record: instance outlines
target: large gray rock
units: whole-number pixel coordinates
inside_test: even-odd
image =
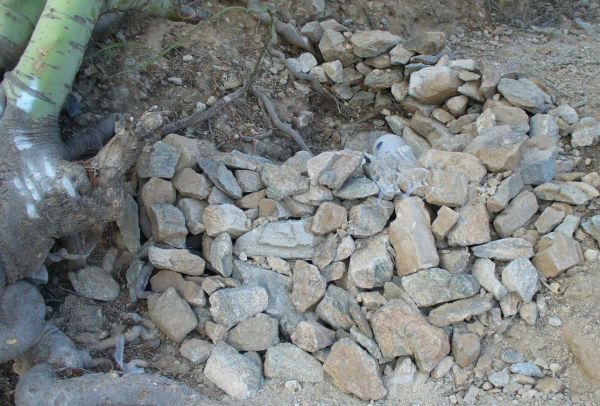
[[[388,252],[389,246],[388,235],[380,234],[367,239],[362,239],[357,241],[355,250],[351,257],[348,272],[348,279],[358,287],[365,289],[371,289],[375,287],[382,287],[387,281],[391,280],[394,269],[394,265]]]
[[[193,235],[197,235],[202,233],[205,231],[205,227],[203,223],[202,216],[204,210],[207,206],[207,203],[190,198],[182,198],[177,204],[177,208],[184,214],[186,226],[189,232]]]
[[[452,340],[452,354],[458,366],[464,368],[471,366],[476,362],[479,356],[481,348],[480,338],[477,334],[468,332],[454,332]]]
[[[169,204],[153,204],[149,209],[148,215],[151,223],[152,230],[152,234],[155,240],[159,242],[163,242],[177,248],[185,248],[186,244],[186,238],[188,231],[185,225],[185,218],[182,212],[175,207]]]
[[[468,195],[468,178],[462,173],[457,171],[445,170],[431,170],[426,179],[428,189],[425,197],[428,203],[438,206],[459,207],[466,203]]]
[[[296,308],[299,312],[303,312],[318,302],[325,293],[326,285],[326,281],[316,266],[301,260],[296,260],[293,271],[293,287],[291,295],[291,299]]]
[[[155,247],[150,247],[148,250],[148,257],[151,264],[158,269],[164,269],[180,273],[194,276],[198,276],[204,274],[205,262],[200,256],[192,254],[191,252],[186,249],[174,249]]]
[[[262,313],[260,313],[253,317],[242,321],[239,324],[229,331],[227,338],[227,342],[238,350],[243,351],[262,351],[266,350],[270,347],[279,343],[278,330],[278,320]]]
[[[207,361],[204,371],[205,376],[212,382],[234,399],[244,400],[254,395],[261,387],[263,383],[262,369],[261,365],[249,357],[239,353],[232,347],[222,341],[216,345]]]
[[[323,367],[324,371],[331,376],[335,385],[343,391],[351,394],[365,400],[378,400],[384,398],[387,392],[382,382],[377,362],[365,351],[351,340],[347,338],[342,338],[332,347],[331,352],[326,361]]]
[[[299,171],[288,165],[264,165],[260,172],[262,181],[267,187],[267,197],[276,200],[281,200],[290,196],[306,192],[309,190],[309,179],[301,174]]]
[[[239,273],[242,279],[245,284],[257,284],[265,288],[268,294],[268,306],[264,312],[278,319],[283,331],[288,335],[291,335],[297,325],[302,319],[291,302],[288,293],[288,278],[285,276],[272,271],[257,267],[246,262],[235,260],[234,265],[235,272]]]
[[[325,61],[332,61],[339,60],[346,66],[348,66],[360,58],[353,54],[351,50],[346,47],[346,38],[340,33],[326,28],[319,43],[319,49]]]
[[[518,229],[524,226],[535,214],[539,208],[535,194],[526,190],[522,192],[511,201],[507,208],[502,211],[494,220],[493,224],[495,229],[501,237],[509,237]]]
[[[472,269],[472,273],[477,279],[483,288],[494,295],[497,300],[500,300],[508,294],[508,290],[506,288],[497,278],[495,270],[496,267],[494,262],[485,258],[479,258],[474,262]]]
[[[508,100],[513,105],[535,114],[540,113],[545,113],[553,107],[552,98],[538,87],[534,82],[526,78],[522,78],[518,80],[504,78],[499,81],[498,88],[498,92]]]
[[[209,258],[211,264],[215,271],[216,271],[225,277],[231,276],[233,268],[233,255],[232,257],[233,248],[231,236],[227,233],[221,233],[216,236],[210,245]]]
[[[326,293],[316,309],[316,314],[331,327],[336,329],[341,328],[341,329],[348,330],[355,324],[350,314],[350,310],[353,305],[357,305],[356,299],[348,292],[334,285],[330,284],[327,288]]]
[[[536,268],[547,278],[553,278],[572,267],[581,263],[584,259],[580,245],[570,236],[559,231],[554,231],[552,238],[547,238],[539,242],[536,248],[537,252],[532,261]]]
[[[524,183],[521,174],[516,173],[510,176],[502,181],[498,186],[495,194],[488,198],[486,204],[486,208],[491,212],[500,212],[508,205],[509,201],[515,197],[524,187]]]
[[[491,172],[503,172],[511,170],[515,170],[521,158],[521,150],[524,143],[529,139],[527,135],[523,133],[513,130],[510,126],[495,126],[484,130],[469,144],[465,152],[469,152],[478,157],[482,164]]]
[[[249,231],[249,222],[245,213],[237,207],[231,204],[220,204],[218,205],[210,205],[204,209],[202,216],[202,220],[206,230],[206,234],[213,237],[221,233],[228,233],[233,237],[237,237]]]
[[[438,304],[473,296],[479,292],[480,285],[476,278],[468,274],[462,274],[454,275],[445,270],[438,268],[431,268],[403,277],[401,280],[402,285],[405,290],[419,307],[429,307]]]
[[[420,270],[437,266],[439,263],[439,258],[435,245],[435,241],[430,226],[430,221],[429,216],[421,200],[416,197],[410,197],[405,199],[399,200],[396,206],[396,219],[391,224],[389,230],[389,235],[390,241],[394,248],[396,255],[396,266],[398,275],[402,276],[411,274]]]
[[[502,271],[502,283],[511,292],[517,293],[524,303],[530,302],[538,289],[538,274],[536,269],[528,259],[518,259],[509,263]]]
[[[174,175],[180,156],[180,153],[172,146],[162,141],[155,142],[155,144],[144,149],[138,160],[136,167],[136,171],[141,178],[149,178],[153,177],[169,179]]]
[[[410,76],[409,95],[413,97],[418,101],[425,104],[442,104],[448,99],[459,94],[458,89],[463,83],[458,77],[458,72],[445,66],[436,66],[434,67],[428,67],[415,72]]]
[[[381,69],[375,69],[366,75],[364,81],[364,85],[372,89],[388,89],[392,87],[395,83],[400,83],[403,79],[403,75],[401,70],[393,69],[379,70]]]
[[[180,354],[194,364],[200,364],[205,362],[209,357],[214,347],[214,345],[207,341],[195,338],[184,340],[179,350]]]
[[[183,276],[179,273],[166,270],[161,270],[150,279],[150,284],[153,291],[156,292],[161,293],[172,287],[176,290],[178,294],[184,298],[190,305],[197,306],[204,306],[206,301],[202,287],[194,281],[184,280]]]
[[[343,186],[333,192],[333,196],[337,197],[344,200],[355,200],[377,195],[379,192],[379,188],[375,182],[365,177],[355,177],[357,178],[352,178],[345,182]]]
[[[393,204],[388,201],[371,197],[362,203],[354,206],[350,209],[348,227],[348,232],[353,236],[359,238],[364,238],[372,236],[383,231],[388,221],[394,210]]]
[[[416,363],[421,370],[428,373],[449,353],[450,347],[447,336],[442,329],[432,326],[419,312],[402,300],[394,299],[375,311],[371,318],[371,324],[375,338],[384,357],[392,358],[407,355],[414,356]]]
[[[172,181],[173,185],[182,196],[192,198],[199,200],[204,200],[208,198],[211,190],[211,185],[204,175],[200,174],[189,168],[182,168],[174,177]]]
[[[120,290],[119,284],[115,281],[110,272],[95,266],[88,266],[68,274],[68,277],[75,291],[86,298],[109,302],[114,300],[118,297]]]
[[[264,188],[264,184],[259,173],[255,171],[245,170],[235,170],[235,176],[237,181],[241,188],[244,193],[250,193],[258,191]]]
[[[452,170],[462,172],[470,182],[478,184],[487,173],[486,169],[481,163],[477,157],[468,153],[443,151],[434,149],[430,149],[421,156],[418,161],[423,167],[427,169]]]
[[[322,382],[324,378],[322,365],[312,356],[291,343],[282,343],[268,349],[265,355],[264,370],[266,377],[286,381],[293,380],[301,382],[306,382],[315,383]]]
[[[214,161],[208,158],[198,157],[198,164],[206,176],[223,192],[233,199],[238,199],[242,197],[242,190],[233,174],[223,163]]]
[[[329,202],[325,202],[319,206],[311,222],[311,231],[318,235],[324,235],[334,231],[344,226],[347,220],[347,209],[335,203]]]
[[[341,188],[346,181],[360,166],[363,161],[363,155],[355,151],[346,150],[340,151],[330,151],[324,152],[310,159],[307,164],[308,168],[308,173],[311,183],[323,185],[333,190]]]
[[[450,246],[465,246],[476,245],[486,243],[491,240],[491,236],[489,224],[489,216],[486,207],[483,203],[473,202],[469,202],[458,209],[459,216],[455,226],[449,231],[447,239]]]
[[[461,322],[471,317],[481,315],[492,309],[493,305],[493,301],[488,298],[474,297],[472,298],[464,299],[442,305],[432,310],[428,316],[428,320],[433,326],[442,327]]]
[[[310,219],[305,219],[301,220],[293,220],[273,222],[262,225],[247,233],[238,238],[234,246],[234,253],[237,255],[244,253],[249,256],[275,256],[286,259],[312,259],[315,252],[315,248],[319,241],[319,239],[309,231],[310,223]]]
[[[232,326],[257,314],[265,310],[268,306],[269,297],[266,289],[256,284],[244,285],[237,288],[221,289],[212,294],[209,298],[211,313],[215,322],[228,326]]]
[[[582,147],[591,146],[596,144],[600,138],[600,122],[592,117],[586,117],[581,119],[579,123],[575,127],[572,132],[571,137],[571,145],[574,147]]]
[[[335,341],[335,332],[314,321],[302,321],[295,328],[290,338],[295,345],[304,350],[310,352],[315,352],[330,346]]]
[[[534,147],[532,148],[523,148],[522,157],[517,170],[520,173],[524,183],[530,185],[539,185],[550,181],[556,176],[558,149],[559,148],[553,147],[542,149]]]
[[[536,187],[534,190],[535,195],[542,200],[555,201],[578,205],[586,204],[593,198],[597,197],[600,193],[593,186],[583,182],[554,182],[546,183]]]
[[[173,287],[168,289],[157,298],[148,301],[149,315],[151,319],[164,334],[170,339],[176,342],[182,341],[198,324],[198,319],[188,303],[179,296]]]
[[[368,58],[377,56],[389,50],[399,43],[401,39],[400,37],[392,34],[389,31],[373,30],[371,31],[361,31],[354,33],[350,40],[353,47],[354,54],[362,58]]]
[[[475,256],[482,258],[496,259],[502,261],[510,261],[516,259],[529,259],[534,255],[533,246],[531,242],[522,238],[505,238],[503,239],[495,240],[485,244],[473,247],[472,246],[472,251]]]

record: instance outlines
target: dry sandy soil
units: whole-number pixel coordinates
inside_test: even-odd
[[[196,26],[131,15],[111,38],[90,50],[74,88],[80,98],[83,114],[74,119],[64,118],[65,135],[107,113],[122,112],[136,116],[152,107],[168,111],[173,119],[192,113],[197,102],[207,102],[211,96],[219,98],[226,92],[224,84],[233,79],[243,80],[252,69],[262,46],[264,29],[245,13],[233,11],[214,22]],[[593,25],[595,32],[588,32],[565,18],[555,18],[552,26],[520,28],[486,21],[486,7],[475,1],[445,1],[401,2],[387,0],[367,1],[326,2],[333,15],[356,29],[382,28],[407,37],[414,31],[441,30],[447,33],[456,56],[500,61],[513,64],[518,70],[540,78],[554,91],[559,101],[568,103],[577,109],[580,116],[600,116],[600,24]],[[539,293],[546,298],[547,310],[535,329],[516,319],[505,335],[486,338],[489,352],[512,347],[531,359],[560,366],[560,376],[567,388],[563,395],[545,395],[525,402],[507,394],[489,393],[478,400],[478,404],[600,404],[600,386],[583,373],[564,339],[564,334],[591,347],[600,347],[600,265],[588,264],[571,270],[556,281],[559,288],[555,294],[547,289]],[[377,109],[338,112],[334,104],[306,95],[267,58],[257,79],[276,101],[282,117],[292,123],[302,110],[315,113],[313,124],[302,134],[316,152],[340,147],[342,138],[358,131],[384,129],[383,117]],[[274,159],[286,159],[297,147],[280,133],[256,142],[251,138],[270,129],[255,99],[249,96],[236,101],[220,115],[197,128],[187,129],[193,135],[214,141],[223,150],[237,149],[262,154]],[[234,403],[203,376],[201,366],[193,366],[178,355],[176,346],[165,340],[127,346],[126,359],[139,358],[149,361],[149,369],[186,381],[208,395],[217,403]],[[358,400],[342,393],[329,383],[305,385],[297,392],[286,389],[283,382],[270,381],[257,396],[244,404],[287,404],[292,405],[333,404],[362,404]],[[90,301],[79,298],[65,306],[65,298],[72,293],[64,275],[56,272],[44,292],[51,310],[50,317],[69,333],[75,331],[82,312],[95,310]],[[397,404],[443,405],[450,403],[448,397],[457,392],[463,393],[469,386],[455,386],[451,374],[444,380],[416,384]],[[105,318],[92,327],[109,334],[123,324],[119,316],[120,311],[146,313],[145,304],[129,305],[124,288],[122,297],[112,303],[100,305]],[[281,16],[302,24],[312,18],[310,1],[301,2],[295,8],[280,0]],[[12,389],[17,381],[11,365],[0,366],[0,404],[12,404]],[[589,172],[600,169],[597,147],[579,150],[583,158],[578,171]],[[557,316],[565,323],[560,327],[549,326],[548,316]],[[598,248],[590,239],[582,241],[583,248]],[[183,86],[171,84],[170,77],[182,78]],[[294,56],[296,51],[284,46],[287,55]],[[193,61],[183,62],[183,55],[192,55]],[[111,358],[109,351],[93,355]],[[222,6],[207,5],[213,13]],[[123,284],[126,266],[120,274]],[[591,158],[590,165],[585,165],[585,158]],[[506,16],[496,15],[497,21]]]

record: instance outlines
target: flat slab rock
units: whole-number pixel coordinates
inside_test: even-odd
[[[480,288],[480,284],[474,276],[467,274],[462,274],[454,275],[443,269],[439,268],[430,268],[432,269],[423,270],[411,275],[403,277],[401,280],[402,286],[419,307],[426,307],[472,296],[478,293]]]
[[[244,285],[238,288],[221,289],[212,294],[209,298],[210,306],[210,310],[215,322],[228,326],[234,325],[241,321],[245,320],[265,310],[268,305],[268,295],[266,289],[258,285]]]
[[[289,343],[281,343],[268,349],[265,356],[264,371],[266,377],[271,378],[285,380],[285,381],[294,380],[301,382],[309,382],[316,383],[324,380],[323,369],[322,365],[316,359],[306,352],[294,345]]]
[[[318,239],[310,230],[310,219],[304,219],[302,220],[292,220],[273,222],[262,225],[243,235],[236,240],[234,247],[234,254],[237,255],[244,253],[248,256],[274,256],[285,259],[312,259]]]

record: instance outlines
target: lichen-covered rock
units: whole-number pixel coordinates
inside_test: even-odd
[[[252,284],[242,286],[237,288],[221,289],[212,294],[209,298],[211,313],[215,322],[228,326],[232,326],[257,314],[263,311],[267,308],[269,298],[266,289],[261,286]]]
[[[431,268],[403,277],[401,280],[402,286],[419,307],[427,307],[442,303],[473,296],[479,292],[480,285],[476,278],[468,274],[460,274],[454,275],[443,269],[437,268]]]
[[[308,382],[315,383],[324,381],[323,370],[323,366],[314,358],[309,354],[291,343],[281,343],[268,349],[265,355],[264,371],[266,377],[285,381],[294,380],[301,382]]]

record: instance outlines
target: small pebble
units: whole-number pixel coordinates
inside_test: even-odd
[[[560,318],[555,316],[552,316],[548,318],[548,322],[551,326],[556,327],[558,327],[562,326],[563,323],[561,319]]]
[[[183,79],[179,77],[170,77],[166,80],[169,82],[177,86],[182,86],[183,84]]]

